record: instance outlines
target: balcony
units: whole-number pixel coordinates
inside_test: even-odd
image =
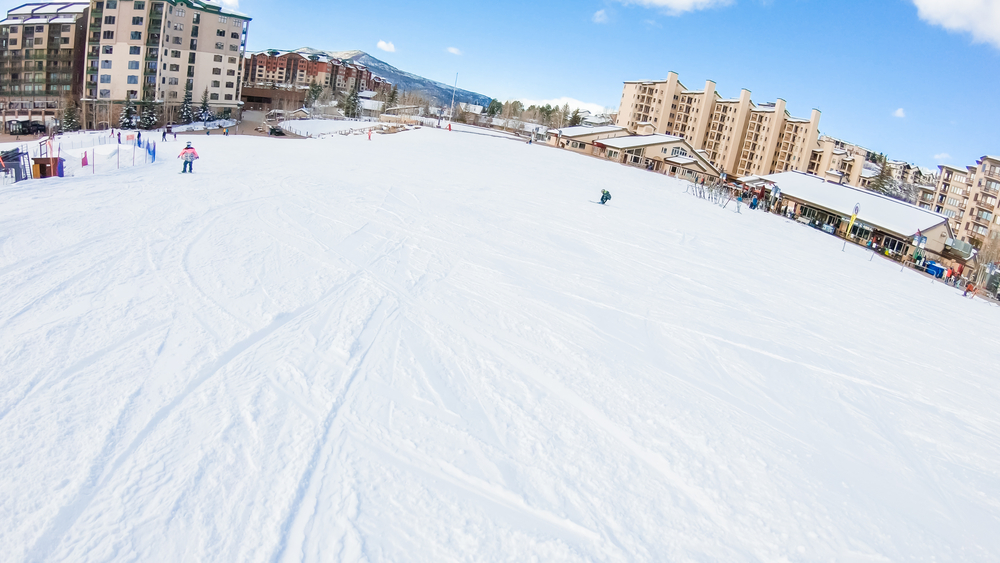
[[[992,212],[995,210],[995,205],[984,202],[977,202],[977,205],[981,208],[989,211]]]

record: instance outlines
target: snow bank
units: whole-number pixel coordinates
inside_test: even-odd
[[[0,189],[0,502],[0,552],[6,561],[206,560],[221,561],[992,561],[1000,548],[1000,405],[996,338],[1000,309],[888,262],[818,231],[746,209],[741,215],[683,194],[683,184],[658,175],[537,145],[425,128],[396,135],[305,141],[217,135],[199,139],[195,175],[180,175],[176,159],[101,175],[25,182]],[[602,187],[614,193],[610,206],[594,204]]]

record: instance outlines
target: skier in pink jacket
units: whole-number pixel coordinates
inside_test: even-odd
[[[192,146],[191,142],[188,142],[185,148],[181,152],[178,157],[184,161],[182,173],[193,173],[193,161],[199,158],[198,154]]]

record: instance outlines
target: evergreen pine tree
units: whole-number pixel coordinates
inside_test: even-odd
[[[394,85],[390,93],[386,103],[386,109],[395,108],[398,103],[398,88]]]
[[[192,106],[192,90],[188,87],[185,92],[181,107],[180,106],[179,116],[180,122],[184,124],[189,124],[193,122],[195,118]]]
[[[138,125],[141,130],[150,130],[155,128],[158,122],[156,110],[154,104],[146,104],[142,109]]]
[[[62,130],[66,132],[79,131],[81,127],[79,120],[79,113],[75,103],[69,103],[64,112],[62,123]]]
[[[358,118],[360,107],[360,101],[357,82],[356,81],[351,92],[346,99],[344,103],[344,113],[346,117],[353,118]]]
[[[305,106],[309,108],[313,107],[318,99],[323,93],[323,87],[314,81],[310,85],[310,86],[305,98]]]
[[[203,93],[198,113],[198,119],[204,122],[206,122],[212,119],[213,115],[209,105],[209,97],[208,88],[206,87]]]
[[[120,114],[118,127],[121,129],[131,129],[135,128],[137,120],[137,111],[135,105],[131,99],[128,99]]]
[[[490,117],[494,117],[499,116],[503,109],[503,104],[496,99],[492,99],[486,109],[486,114]]]
[[[887,157],[883,156],[880,161],[881,168],[878,175],[873,179],[869,185],[869,190],[881,193],[887,193],[891,192],[894,186],[894,181],[887,163]]]
[[[568,125],[571,126],[579,126],[582,122],[582,118],[578,109],[575,109],[570,117]]]

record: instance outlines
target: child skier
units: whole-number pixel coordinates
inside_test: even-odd
[[[606,190],[602,189],[602,194],[600,203],[603,205],[604,204],[611,199],[611,193]]]
[[[193,161],[199,158],[198,154],[192,146],[191,142],[187,142],[186,148],[182,150],[178,157],[184,161],[182,173],[193,173]]]

